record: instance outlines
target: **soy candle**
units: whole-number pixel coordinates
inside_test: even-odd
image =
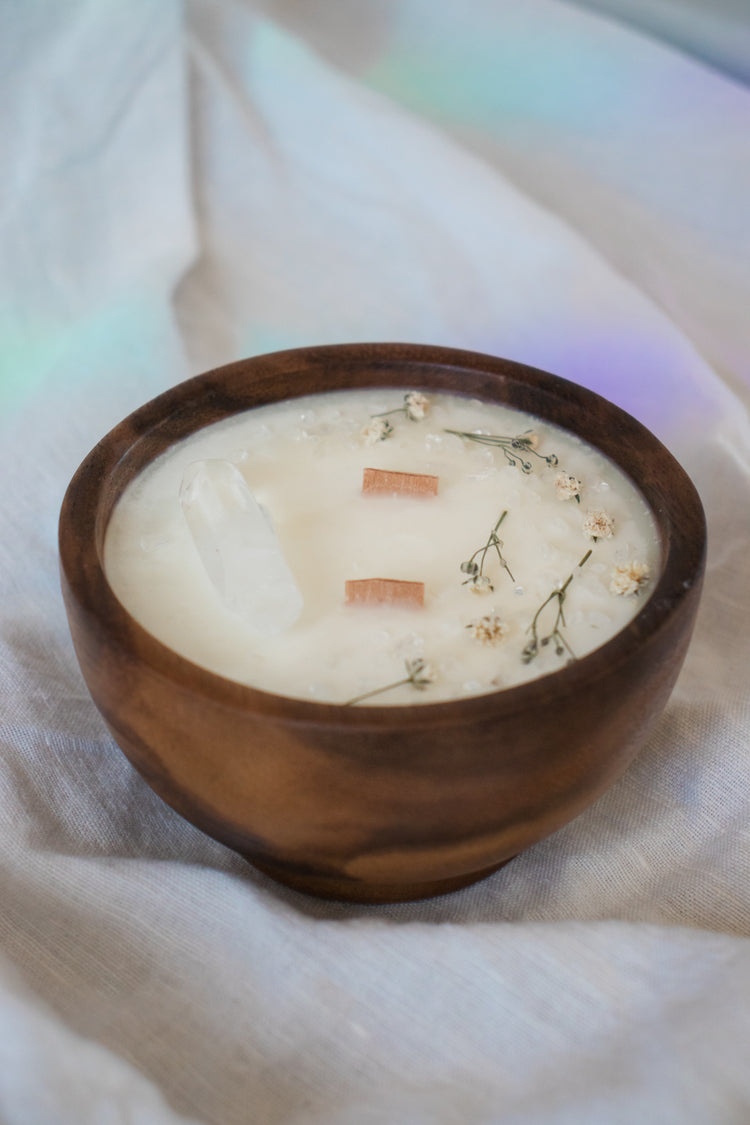
[[[171,447],[131,482],[112,513],[105,544],[105,568],[110,585],[129,612],[165,645],[210,671],[262,690],[309,700],[359,705],[424,704],[492,692],[550,673],[593,651],[622,629],[641,607],[658,577],[660,548],[654,520],[641,494],[615,464],[576,436],[512,408],[451,394],[377,388],[319,394],[259,407],[210,425]],[[264,594],[243,604],[243,556],[232,552],[233,510],[237,519],[252,511],[243,542],[249,542],[246,592]],[[214,514],[200,531],[193,516],[210,488]],[[253,534],[263,536],[266,563],[253,560]],[[264,582],[281,604],[262,620],[260,607],[269,602]],[[222,501],[217,481],[237,495]],[[223,558],[221,568],[212,566],[212,552]]]

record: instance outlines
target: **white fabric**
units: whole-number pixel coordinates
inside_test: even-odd
[[[284,1125],[625,1125],[744,1125],[750,1114],[750,806],[747,685],[750,626],[749,318],[750,91],[663,46],[559,0],[316,0],[287,2],[38,0],[0,12],[5,61],[0,80],[0,409],[0,1121],[5,1125],[125,1122]],[[89,699],[74,658],[57,584],[56,522],[63,491],[78,462],[105,431],[148,397],[207,366],[284,345],[390,338],[471,347],[542,366],[597,389],[635,414],[667,443],[699,485],[708,513],[712,549],[699,625],[679,684],[649,743],[623,779],[573,823],[474,888],[423,903],[374,908],[327,904],[279,888],[166,808],[128,766]]]
[[[750,25],[746,0],[571,0],[583,7],[609,14],[682,49],[721,71],[733,76],[746,83],[750,81]]]

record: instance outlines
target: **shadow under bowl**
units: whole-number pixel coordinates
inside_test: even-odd
[[[63,501],[59,531],[62,587],[75,649],[90,693],[121,749],[153,789],[182,816],[279,882],[319,897],[361,902],[403,901],[445,893],[480,879],[575,817],[621,775],[644,742],[668,698],[683,661],[697,611],[705,559],[705,520],[698,495],[687,475],[663,445],[636,420],[594,393],[541,370],[491,356],[432,346],[393,344],[355,344],[296,349],[240,361],[186,381],[141,407],[103,438],[78,469]],[[516,408],[567,429],[601,451],[629,476],[649,504],[661,538],[661,569],[648,600],[625,628],[599,649],[553,673],[516,687],[467,699],[409,706],[341,706],[273,695],[220,677],[194,664],[158,641],[126,611],[108,584],[103,565],[104,535],[114,506],[131,480],[168,447],[211,423],[254,407],[317,392],[378,386],[458,393]]]

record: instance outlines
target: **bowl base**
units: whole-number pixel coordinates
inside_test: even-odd
[[[353,903],[372,904],[385,904],[421,900],[449,893],[463,888],[486,878],[510,862],[515,856],[477,871],[442,879],[411,883],[385,883],[365,882],[349,878],[332,876],[294,873],[246,856],[249,863],[272,880],[292,889],[320,899]]]

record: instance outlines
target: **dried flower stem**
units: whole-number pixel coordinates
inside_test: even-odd
[[[419,690],[423,690],[434,681],[434,677],[428,664],[421,658],[416,658],[412,660],[405,660],[405,666],[407,673],[406,677],[398,681],[362,694],[347,701],[343,706],[351,706],[371,697],[390,691],[398,687],[410,684]]]
[[[370,415],[371,418],[384,418],[396,414],[402,413],[407,415],[407,409],[406,405],[401,407],[392,409],[392,410],[382,412]]]
[[[572,572],[562,585],[554,590],[539,607],[527,631],[531,633],[531,639],[524,649],[521,656],[522,662],[526,664],[530,663],[538,654],[540,646],[545,646],[554,641],[556,655],[561,656],[567,651],[573,661],[577,658],[561,631],[566,625],[563,607],[568,588],[574,577]],[[538,634],[538,619],[548,604],[557,600],[557,611],[554,623],[550,633],[540,638]],[[592,553],[590,548],[578,563],[578,568],[582,568]]]
[[[488,551],[494,548],[497,554],[499,563],[507,572],[511,580],[515,583],[515,579],[502,553],[503,541],[497,536],[497,532],[508,512],[504,510],[490,533],[486,543],[478,549],[474,553],[469,559],[461,563],[461,571],[469,575],[462,585],[471,584],[479,590],[484,585],[489,592],[493,589],[491,582],[483,574],[483,569]],[[480,563],[476,562],[477,555],[481,555]]]
[[[429,398],[418,391],[409,391],[404,396],[404,402],[402,406],[391,410],[371,415],[372,419],[385,418],[394,414],[403,413],[411,421],[423,421],[429,409]],[[385,436],[391,435],[389,431]]]
[[[534,456],[553,468],[559,463],[556,454],[544,455],[537,452],[534,447],[534,438],[531,431],[514,437],[490,435],[473,432],[463,432],[450,429],[443,431],[480,444],[501,448],[510,466],[518,466],[524,474],[532,473],[533,467],[531,461],[525,460],[522,454]]]

